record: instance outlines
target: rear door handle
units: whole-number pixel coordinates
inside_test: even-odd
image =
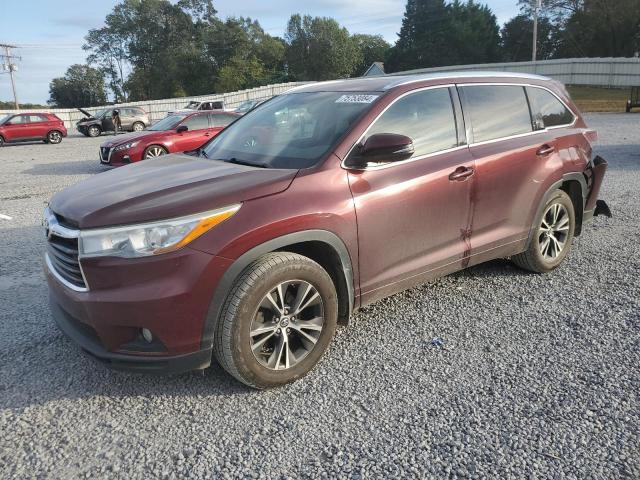
[[[448,176],[451,181],[461,181],[473,175],[475,170],[472,168],[462,166],[459,167],[453,172]]]
[[[536,155],[541,156],[547,156],[555,152],[555,147],[547,144],[544,144],[537,150]]]

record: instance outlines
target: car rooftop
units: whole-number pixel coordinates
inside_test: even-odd
[[[295,87],[285,93],[300,92],[337,91],[384,91],[407,84],[420,82],[437,81],[446,81],[457,82],[461,80],[467,80],[487,78],[509,80],[513,79],[526,80],[533,80],[537,82],[552,81],[550,78],[532,74],[495,71],[453,71],[449,72],[420,73],[410,74],[390,74],[383,76],[354,78],[321,82]]]

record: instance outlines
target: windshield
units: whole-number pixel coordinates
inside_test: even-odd
[[[13,115],[10,114],[0,117],[0,125],[4,124],[4,123]]]
[[[251,108],[258,102],[253,100],[249,100],[242,103],[237,107],[236,111],[239,112],[245,112],[251,109]]]
[[[200,104],[200,102],[194,101],[190,101],[185,107],[185,109],[197,110]]]
[[[371,107],[374,101],[380,96],[379,92],[358,93],[332,92],[302,92],[282,95],[262,104],[236,121],[204,147],[204,152],[208,158],[273,168],[289,168],[294,169],[307,168],[316,164],[345,133],[360,116]]]
[[[184,119],[184,115],[170,115],[159,121],[149,128],[145,129],[148,131],[165,131],[175,129],[180,122]]]
[[[94,116],[96,118],[101,118],[105,115],[108,110],[109,109],[101,109],[97,111]]]

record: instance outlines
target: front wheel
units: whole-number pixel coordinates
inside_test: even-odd
[[[88,132],[88,136],[93,138],[98,137],[101,133],[101,129],[97,126],[93,125],[89,127]]]
[[[252,387],[261,389],[279,386],[292,382],[308,373],[317,363],[330,343],[336,328],[338,309],[336,290],[330,276],[319,264],[304,256],[286,252],[273,252],[262,257],[249,266],[236,281],[226,301],[216,327],[214,343],[214,355],[225,370],[239,380]]]
[[[62,135],[61,132],[57,131],[52,131],[47,134],[47,137],[46,142],[52,144],[57,144],[61,143],[62,139]]]
[[[526,251],[512,257],[512,261],[521,268],[539,273],[544,273],[554,270],[562,263],[570,251],[575,229],[575,213],[573,204],[569,196],[563,190],[557,190],[546,203],[536,223],[537,229],[534,234],[529,246]]]
[[[142,122],[135,122],[132,127],[133,131],[135,132],[139,132],[144,130],[145,126]]]
[[[145,150],[143,157],[145,159],[150,159],[158,157],[164,155],[168,153],[166,149],[164,147],[157,145],[152,145]]]

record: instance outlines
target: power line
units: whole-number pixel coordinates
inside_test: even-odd
[[[5,54],[0,56],[3,58],[2,67],[3,70],[8,70],[11,80],[15,107],[17,111],[19,109],[19,105],[17,97],[15,80],[14,73],[17,69],[17,65],[12,61],[16,60],[21,60],[21,58],[11,54],[11,48],[18,48],[14,45],[4,44],[0,44],[0,48],[4,48]]]

